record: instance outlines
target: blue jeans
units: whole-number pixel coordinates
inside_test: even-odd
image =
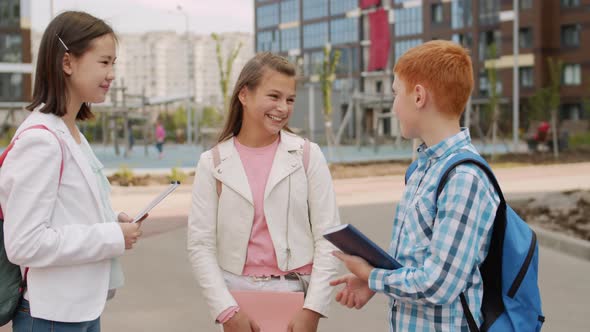
[[[100,317],[95,320],[87,322],[72,323],[68,323],[52,321],[31,317],[29,302],[23,299],[21,304],[18,309],[16,315],[13,320],[13,332],[100,332]]]

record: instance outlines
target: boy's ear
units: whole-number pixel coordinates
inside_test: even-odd
[[[414,91],[414,99],[415,105],[419,108],[425,107],[427,95],[426,89],[421,85],[419,84],[415,86]]]
[[[62,64],[62,69],[66,75],[70,76],[73,72],[73,60],[71,56],[68,52],[66,52],[63,57]]]

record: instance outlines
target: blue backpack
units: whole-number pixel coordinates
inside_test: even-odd
[[[482,157],[472,152],[461,152],[451,158],[445,165],[438,182],[436,198],[440,195],[452,170],[459,165],[467,163],[475,164],[486,173],[499,196],[500,202],[495,217],[489,251],[484,261],[480,266],[484,289],[482,305],[483,323],[479,328],[469,308],[464,293],[459,296],[471,332],[487,331],[492,332],[506,332],[515,331],[519,332],[540,331],[545,319],[542,313],[540,292],[538,285],[538,246],[535,232],[507,205],[499,185],[490,167]],[[406,183],[418,165],[416,161],[411,164],[406,172]]]

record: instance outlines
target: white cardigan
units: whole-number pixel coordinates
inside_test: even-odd
[[[304,307],[326,316],[333,292],[329,283],[337,274],[338,261],[330,253],[335,249],[322,235],[325,229],[340,223],[331,176],[322,152],[316,144],[310,144],[310,160],[306,176],[302,161],[303,139],[287,132],[281,132],[281,137],[265,189],[264,212],[275,250],[279,270],[289,271],[313,262],[313,269]],[[219,144],[221,162],[215,169],[212,154],[210,150],[202,154],[198,163],[193,189],[191,213],[189,217],[188,242],[189,257],[211,313],[214,319],[227,308],[236,304],[223,279],[222,270],[240,275],[245,264],[248,244],[253,222],[254,209],[252,196],[247,177],[232,138]],[[222,194],[217,197],[216,178],[222,182]]]
[[[53,131],[63,140],[64,166],[61,184],[58,185],[62,152],[59,141],[48,131],[36,129],[27,131],[21,135],[8,155],[0,172],[0,201],[4,214],[5,247],[9,260],[22,268],[29,267],[27,292],[24,296],[30,301],[31,313],[33,317],[62,322],[78,322],[94,320],[101,315],[106,302],[111,264],[110,259],[124,253],[124,237],[117,222],[103,223],[99,193],[95,177],[86,159],[61,118],[54,115],[33,111],[17,130],[16,136],[25,128],[38,124],[43,124]]]

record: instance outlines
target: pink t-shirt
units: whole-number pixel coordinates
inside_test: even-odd
[[[238,139],[234,139],[234,144],[239,154],[248,179],[252,193],[254,204],[254,219],[250,239],[248,244],[246,262],[242,274],[248,276],[278,276],[287,274],[290,272],[297,272],[303,274],[311,274],[312,270],[312,263],[288,272],[281,271],[278,267],[277,260],[272,239],[269,232],[264,213],[264,194],[267,182],[279,143],[279,139],[266,147],[256,148],[247,147],[239,143]],[[237,307],[230,307],[222,312],[217,318],[217,321],[223,324],[229,320],[240,309]]]
[[[264,195],[267,182],[279,143],[279,139],[267,146],[259,148],[253,148],[242,145],[237,139],[234,139],[234,144],[239,154],[246,173],[251,190],[254,204],[254,217],[252,229],[248,245],[246,261],[242,274],[250,276],[268,276],[272,275],[277,276],[288,274],[288,272],[281,271],[278,267],[274,246],[269,232],[264,212]],[[312,265],[310,264],[292,271],[304,274],[311,274]]]

